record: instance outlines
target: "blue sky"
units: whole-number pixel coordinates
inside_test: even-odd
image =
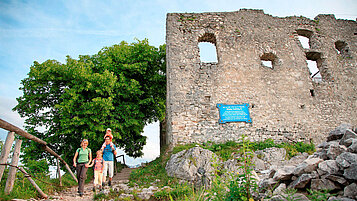
[[[0,0],[0,118],[22,127],[23,121],[17,114],[10,110],[16,105],[16,97],[21,96],[20,81],[26,77],[33,61],[43,62],[48,59],[54,59],[64,63],[67,54],[75,59],[80,55],[91,55],[97,53],[102,47],[114,45],[122,41],[133,42],[135,38],[142,39],[147,38],[150,44],[157,47],[165,42],[165,34],[166,14],[172,12],[213,12],[236,11],[242,8],[263,9],[266,14],[282,17],[300,15],[313,19],[317,14],[335,14],[336,18],[356,20],[357,16],[357,0],[300,0],[296,1],[278,0],[219,0],[194,1],[184,0],[158,0],[154,1],[146,0],[102,0],[98,1],[90,0],[78,0],[74,1],[64,0],[60,1],[56,0],[21,0]],[[158,137],[157,128],[146,130],[144,135],[155,136],[151,143],[158,143]],[[5,139],[6,131],[0,129],[0,139]],[[148,148],[147,154],[152,154]]]

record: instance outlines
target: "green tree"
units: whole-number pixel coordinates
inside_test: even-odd
[[[18,105],[14,108],[21,116],[26,118],[26,129],[29,133],[38,137],[49,143],[51,148],[62,156],[67,162],[71,162],[75,149],[80,146],[80,139],[89,138],[89,147],[94,151],[100,148],[106,128],[109,127],[113,130],[114,142],[126,151],[129,156],[138,157],[142,155],[142,150],[147,138],[141,134],[145,125],[154,121],[160,121],[164,119],[165,105],[166,83],[165,44],[157,48],[149,45],[148,40],[141,40],[129,44],[125,42],[109,47],[105,47],[96,54],[80,56],[78,60],[68,57],[65,64],[52,60],[48,60],[42,63],[34,62],[27,77],[21,81],[23,95],[17,99]],[[23,150],[26,156],[24,160],[46,158],[51,161],[49,155],[41,150],[41,145],[26,140]]]

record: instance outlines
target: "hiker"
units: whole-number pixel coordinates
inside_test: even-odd
[[[88,141],[87,139],[83,139],[80,144],[81,148],[78,148],[75,153],[73,160],[73,166],[76,167],[78,183],[79,187],[78,188],[78,192],[81,197],[83,196],[84,192],[84,186],[86,177],[86,173],[88,169],[88,166],[92,160],[92,153],[90,148],[88,148]],[[78,156],[78,160],[77,162],[77,158]]]
[[[110,145],[112,149],[114,148],[114,144],[112,142],[113,136],[111,132],[111,129],[109,128],[106,129],[106,135],[105,133],[104,140],[108,135],[110,138]],[[104,142],[101,148],[102,153],[103,152],[105,147],[106,147],[106,142]]]
[[[96,153],[96,158],[94,160],[93,159],[91,164],[89,164],[89,167],[92,167],[94,164],[94,175],[93,192],[97,188],[101,190],[102,189],[103,171],[104,165],[104,161],[102,155],[102,151],[100,150],[99,149]]]
[[[103,181],[102,185],[103,187],[106,181],[106,177],[109,169],[109,177],[108,186],[112,186],[111,185],[112,178],[114,174],[114,156],[117,154],[115,145],[112,142],[111,144],[111,140],[110,136],[106,136],[105,139],[105,145],[106,145],[103,151],[104,168],[103,177]]]

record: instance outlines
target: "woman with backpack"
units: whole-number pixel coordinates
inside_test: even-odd
[[[81,148],[78,148],[75,153],[75,155],[73,159],[73,166],[76,167],[78,183],[79,187],[78,188],[78,192],[81,197],[83,196],[84,192],[84,185],[86,177],[86,173],[88,169],[89,165],[92,160],[92,153],[90,148],[88,148],[88,141],[87,139],[83,139],[81,142]],[[77,162],[77,158],[78,156],[78,160]]]

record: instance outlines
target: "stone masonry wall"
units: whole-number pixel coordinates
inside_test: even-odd
[[[253,140],[263,140],[269,138],[280,141],[307,141],[312,140],[318,144],[328,132],[343,122],[357,125],[357,67],[356,63],[357,33],[357,22],[353,21],[336,19],[333,15],[319,15],[313,20],[297,16],[281,18],[265,14],[262,10],[252,10],[242,9],[236,12],[204,13],[167,13],[166,38],[167,50],[167,136],[166,143],[171,145],[211,141],[220,142],[239,139],[241,134],[246,134]],[[219,113],[216,103],[231,104],[250,103],[249,111],[253,123],[233,122],[222,124],[218,123]],[[218,63],[201,63],[198,42],[212,42],[216,47]],[[322,77],[322,81],[318,82],[312,80],[307,65],[307,59],[316,61]],[[310,48],[304,49],[298,39],[298,35],[308,37]],[[270,60],[273,64],[273,68],[264,67],[261,60]]]

